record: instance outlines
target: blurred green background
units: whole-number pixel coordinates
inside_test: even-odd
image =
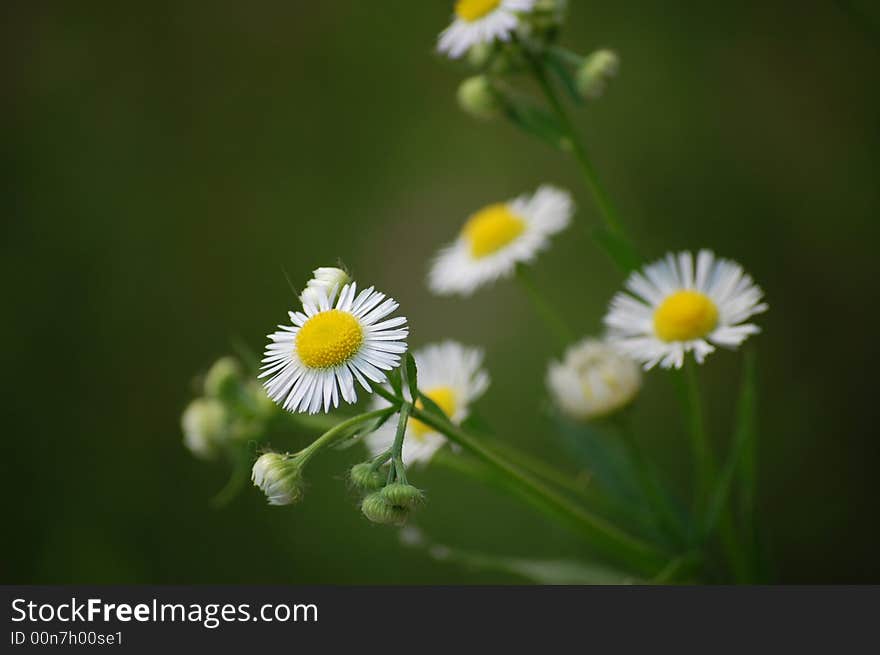
[[[4,8],[4,213],[1,267],[4,282],[2,475],[5,534],[0,550],[3,583],[113,582],[446,583],[517,581],[501,574],[466,570],[399,546],[396,533],[364,522],[341,477],[357,453],[330,454],[310,468],[308,500],[296,508],[270,509],[251,487],[222,512],[207,503],[226,478],[226,468],[197,461],[182,447],[178,416],[195,392],[195,379],[238,336],[256,350],[293,302],[281,268],[301,285],[312,268],[342,259],[364,283],[374,283],[398,299],[411,324],[413,346],[446,337],[485,346],[494,384],[480,407],[503,438],[565,466],[565,455],[540,413],[545,365],[556,349],[515,285],[505,282],[466,301],[432,298],[423,284],[428,260],[475,208],[551,182],[574,190],[584,222],[598,218],[571,162],[503,122],[477,123],[458,111],[453,94],[466,69],[433,55],[433,42],[451,14],[451,2],[143,2],[17,3]],[[563,43],[582,53],[605,45],[620,52],[623,68],[604,99],[578,111],[577,121],[632,233],[648,256],[704,245],[741,262],[765,289],[771,308],[756,339],[761,375],[760,505],[781,582],[880,582],[876,433],[878,149],[880,145],[880,38],[877,6],[828,2],[614,3],[573,0]],[[579,542],[517,502],[450,472],[432,468],[412,476],[431,496],[417,523],[439,542],[490,553],[552,557],[583,556]],[[538,277],[584,334],[598,331],[605,305],[623,280],[611,263],[573,229],[540,260]],[[644,445],[679,485],[686,484],[686,448],[668,375],[653,373],[637,410]],[[720,352],[703,367],[717,441],[726,443],[742,357]]]

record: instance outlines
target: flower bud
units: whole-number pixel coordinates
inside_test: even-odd
[[[500,113],[501,105],[497,93],[486,76],[478,75],[466,79],[461,83],[457,91],[457,97],[459,105],[464,112],[476,118],[485,120],[495,117]]]
[[[424,493],[419,489],[411,485],[397,482],[390,484],[383,488],[379,493],[390,505],[407,509],[412,509],[420,505],[424,500]]]
[[[278,410],[278,406],[272,400],[267,393],[265,388],[257,381],[251,380],[245,385],[245,394],[250,400],[251,404],[257,413],[262,416],[274,413]]]
[[[547,385],[554,402],[563,413],[576,420],[589,420],[611,414],[631,402],[641,387],[641,372],[635,361],[616,350],[606,342],[594,339],[584,339],[567,350],[562,362],[551,362],[547,376]]]
[[[378,470],[374,470],[372,464],[367,461],[354,465],[350,471],[350,479],[353,485],[358,488],[364,490],[374,490],[379,489],[384,485],[385,477]]]
[[[191,402],[182,415],[181,423],[184,436],[184,443],[196,456],[207,459],[213,457],[218,453],[219,445],[228,437],[228,416],[225,408],[221,402],[212,398],[200,398]]]
[[[204,388],[206,395],[214,397],[227,398],[235,394],[239,387],[241,376],[241,368],[237,360],[227,356],[216,361],[208,371],[205,377],[204,384]]]
[[[605,49],[600,49],[588,55],[576,73],[576,85],[580,94],[586,99],[595,99],[602,95],[609,79],[617,74],[619,67],[619,58],[615,52]]]
[[[396,525],[401,526],[405,523],[409,513],[408,510],[402,507],[392,505],[382,496],[381,492],[374,492],[365,497],[361,505],[362,513],[372,522],[387,525]]]
[[[259,487],[266,495],[270,505],[290,505],[302,499],[304,485],[302,475],[302,465],[299,459],[288,454],[283,455],[278,453],[269,452],[260,456],[253,465],[252,474],[252,480],[255,486]]]
[[[490,42],[478,42],[470,48],[467,54],[468,63],[475,69],[482,69],[488,64],[493,52],[495,45]]]
[[[304,304],[307,300],[313,304],[317,304],[322,295],[327,295],[331,302],[335,299],[336,295],[341,291],[342,287],[351,282],[351,278],[345,270],[333,267],[322,267],[314,270],[312,279],[308,282],[306,287],[300,295],[300,299]]]

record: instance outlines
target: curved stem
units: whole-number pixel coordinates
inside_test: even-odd
[[[543,296],[538,289],[531,270],[527,265],[519,264],[516,268],[516,277],[534,306],[536,311],[563,347],[572,342],[573,338],[573,332],[559,312]]]
[[[544,61],[540,55],[535,53],[526,45],[524,49],[536,79],[559,122],[566,133],[571,151],[578,165],[584,180],[593,197],[603,221],[605,230],[610,234],[605,238],[597,238],[600,244],[618,265],[627,271],[637,267],[640,262],[638,254],[625,232],[617,211],[588,154],[586,149],[553,86],[547,73]]]
[[[376,419],[396,411],[392,406],[357,415],[337,424],[300,451],[303,456],[303,461],[305,462],[322,448],[330,444],[344,434],[349,429],[373,419]]]
[[[588,539],[590,543],[607,556],[623,561],[641,574],[654,575],[661,569],[668,559],[654,547],[635,538],[604,519],[588,512],[548,487],[538,479],[501,457],[459,428],[429,412],[413,407],[412,416],[445,436],[452,442],[457,444],[505,477],[536,505],[563,519],[573,528]]]

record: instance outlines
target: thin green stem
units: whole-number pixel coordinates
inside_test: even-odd
[[[329,445],[342,436],[350,429],[368,421],[380,418],[397,410],[393,408],[386,407],[381,409],[370,411],[350,418],[337,424],[300,451],[304,463],[325,446]]]
[[[631,423],[626,416],[622,415],[615,421],[624,446],[636,470],[636,474],[644,496],[651,505],[656,525],[664,535],[675,543],[681,545],[685,539],[682,526],[667,496],[661,487],[647,459],[644,454],[640,443],[633,432]]]
[[[566,521],[569,525],[589,540],[591,544],[606,555],[623,561],[641,574],[655,575],[666,562],[665,556],[653,546],[638,540],[609,522],[585,510],[551,489],[538,479],[506,460],[459,428],[429,412],[413,407],[412,416],[445,436],[452,442],[457,444],[505,477],[523,492],[534,504]]]
[[[524,44],[524,51],[538,83],[567,137],[567,142],[576,161],[585,183],[598,207],[606,234],[591,234],[597,242],[622,269],[628,271],[639,266],[640,259],[620,220],[619,215],[578,133],[554,87],[548,74],[543,56],[533,51],[528,44]]]
[[[404,465],[402,459],[402,451],[411,404],[407,403],[402,403],[399,412],[399,419],[394,441],[392,447],[392,455],[393,469],[399,482],[406,484],[407,482]]]
[[[715,463],[710,447],[706,428],[705,419],[695,362],[688,357],[685,362],[683,374],[679,378],[678,389],[688,423],[687,429],[692,455],[694,475],[694,501],[695,515],[699,516],[712,490],[715,473]]]
[[[519,264],[516,268],[516,276],[521,286],[532,303],[537,313],[545,323],[560,345],[564,347],[573,341],[573,332],[561,314],[546,299],[539,290],[530,267],[524,264]]]

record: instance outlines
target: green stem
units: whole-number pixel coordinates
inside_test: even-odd
[[[694,507],[694,537],[698,540],[702,539],[702,523],[715,483],[717,468],[707,434],[706,423],[699,385],[696,364],[691,358],[686,358],[683,378],[679,376],[679,391],[689,423],[689,432],[694,463],[695,476]],[[745,581],[747,567],[732,517],[729,511],[724,511],[720,521],[720,533],[721,541],[737,581]]]
[[[573,332],[561,315],[544,297],[539,291],[530,267],[520,263],[516,268],[516,275],[517,279],[532,303],[536,311],[556,338],[561,346],[564,347],[573,341]]]
[[[715,465],[709,444],[695,361],[688,357],[685,362],[683,376],[679,377],[678,387],[685,415],[688,421],[688,432],[692,454],[694,474],[694,498],[693,502],[696,516],[700,515],[713,487],[713,481],[715,474]]]
[[[394,441],[392,447],[392,455],[393,469],[399,482],[406,484],[407,482],[404,466],[402,460],[402,451],[408,418],[411,406],[409,403],[402,403],[399,412],[399,419]]]
[[[601,180],[577,131],[549,78],[542,56],[532,51],[528,45],[524,44],[524,50],[536,79],[561,126],[566,133],[569,145],[586,185],[590,191],[601,215],[607,235],[593,235],[596,240],[619,266],[626,271],[631,270],[639,265],[640,259],[635,248],[626,234],[610,196]]]
[[[350,418],[342,422],[338,423],[300,451],[299,454],[302,455],[304,463],[320,450],[324,447],[332,443],[350,429],[368,421],[380,418],[397,410],[393,408],[386,407],[381,409],[371,411]]]
[[[621,560],[642,574],[653,575],[665,564],[666,558],[656,548],[637,539],[605,520],[588,512],[548,487],[538,479],[503,458],[459,428],[429,412],[413,407],[412,416],[437,431],[475,456],[515,485],[535,504],[563,519],[606,555]]]

